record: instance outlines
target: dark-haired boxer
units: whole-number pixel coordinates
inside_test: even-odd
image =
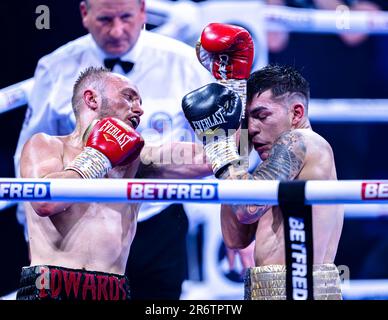
[[[239,96],[234,92],[219,84],[210,84],[186,95],[183,101],[183,109],[188,120],[201,136],[206,135],[205,150],[212,161],[214,174],[221,179],[288,180],[337,180],[333,153],[329,143],[312,130],[307,114],[309,98],[309,84],[297,71],[289,67],[270,65],[252,74],[247,83],[247,97],[246,114],[248,126],[249,140],[263,161],[256,168],[252,174],[248,173],[246,167],[241,164],[234,137],[221,135],[214,139],[217,129],[237,131],[240,126],[241,116],[243,107]],[[247,299],[286,299],[286,289],[284,223],[282,213],[278,206],[258,205],[224,205],[221,210],[221,220],[223,236],[227,247],[234,249],[246,248],[254,239],[256,240],[254,253],[255,267],[247,271],[245,295]],[[343,223],[343,207],[339,205],[313,205],[313,229],[314,257],[313,274],[315,299],[341,299],[339,272],[334,263]],[[204,119],[215,118],[223,120],[207,124],[207,128],[201,128]],[[218,41],[214,35],[209,41]],[[213,73],[218,67],[213,66]]]

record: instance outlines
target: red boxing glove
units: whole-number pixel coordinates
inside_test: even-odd
[[[106,118],[99,121],[94,125],[89,134],[85,146],[93,148],[104,154],[110,161],[113,167],[123,162],[129,157],[138,156],[144,144],[142,137],[132,128],[121,120],[114,118]]]
[[[197,56],[202,65],[210,71],[216,79],[221,79],[225,80],[232,79],[248,79],[249,77],[253,61],[254,51],[254,44],[251,36],[248,31],[241,27],[227,24],[215,23],[210,23],[202,32],[200,40],[197,44],[196,48]]]
[[[109,117],[92,123],[86,131],[84,137],[86,141],[84,151],[80,153],[65,170],[73,170],[77,172],[84,178],[101,178],[114,166],[122,164],[128,164],[139,156],[144,145],[144,141],[139,133],[122,121],[118,119]]]

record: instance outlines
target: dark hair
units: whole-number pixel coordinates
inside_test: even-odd
[[[256,95],[260,95],[264,92],[270,89],[273,97],[280,97],[287,93],[295,93],[302,96],[305,101],[305,107],[307,108],[310,96],[310,91],[309,84],[305,78],[297,71],[293,67],[278,65],[269,65],[261,69],[252,73],[247,83],[247,103],[250,103]]]
[[[104,88],[104,84],[103,81],[107,75],[111,73],[110,70],[103,67],[89,67],[81,72],[73,87],[72,105],[75,116],[77,117],[79,112],[79,106],[82,99],[82,94],[84,89],[89,86],[100,92],[102,92]]]

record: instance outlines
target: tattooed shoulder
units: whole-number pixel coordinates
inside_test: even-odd
[[[254,172],[253,175],[255,179],[266,180],[292,180],[299,174],[305,162],[306,152],[306,147],[304,135],[297,131],[287,131],[281,135],[271,148],[268,158],[259,165]]]

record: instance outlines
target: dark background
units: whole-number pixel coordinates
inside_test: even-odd
[[[335,35],[291,34],[289,46],[281,54],[270,54],[270,61],[295,65],[311,83],[311,98],[388,98],[388,36],[372,36],[361,45],[353,48],[347,46]],[[79,0],[53,1],[13,1],[8,0],[0,2],[0,27],[2,46],[0,53],[1,72],[0,77],[0,89],[33,76],[38,59],[54,50],[61,45],[86,33],[81,24],[78,7]],[[313,128],[330,142],[334,151],[339,179],[388,179],[387,148],[388,124],[384,123],[351,124],[339,123],[331,124],[313,123]],[[377,219],[346,219],[336,263],[350,266],[351,278],[388,278],[388,235],[388,218]],[[16,289],[21,266],[28,264],[28,255],[21,227],[16,223],[15,209],[11,208],[0,212],[0,296]],[[26,106],[0,115],[0,177],[14,177],[13,157]],[[35,28],[36,7],[43,4],[50,8],[50,30],[39,30]],[[384,1],[379,3],[384,7]]]

